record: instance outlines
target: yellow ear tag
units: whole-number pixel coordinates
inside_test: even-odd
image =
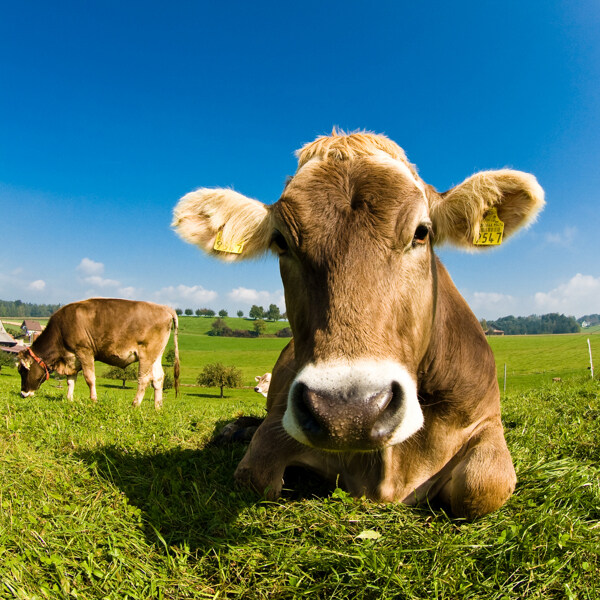
[[[222,236],[222,232],[223,231],[219,230],[214,244],[213,249],[217,251],[234,254],[241,254],[243,250],[244,242],[233,243],[227,244],[223,242]]]
[[[481,246],[498,245],[502,243],[504,223],[499,219],[496,208],[491,208],[485,215],[480,225],[479,234],[473,241],[474,245]]]

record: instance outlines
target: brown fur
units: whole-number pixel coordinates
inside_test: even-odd
[[[67,377],[69,383],[68,398],[72,399],[73,386],[78,373],[81,369],[89,386],[91,399],[96,400],[94,361],[98,360],[107,364],[123,368],[139,360],[138,390],[133,404],[139,407],[146,387],[151,380],[154,388],[156,408],[160,408],[162,401],[163,372],[160,361],[169,337],[172,323],[174,327],[174,344],[175,350],[174,373],[175,390],[178,395],[179,383],[178,320],[175,311],[169,307],[152,303],[117,299],[90,299],[63,306],[51,317],[46,328],[30,348],[47,364],[49,369]],[[34,392],[42,381],[40,374],[41,367],[31,359],[26,350],[19,354],[22,395]]]
[[[442,195],[422,181],[400,147],[383,136],[364,133],[340,134],[334,131],[299,150],[299,167],[277,203],[261,211],[252,200],[218,190],[203,190],[201,209],[197,215],[186,196],[176,210],[175,226],[184,238],[211,252],[210,242],[220,229],[229,228],[232,238],[252,240],[249,257],[269,247],[279,254],[287,310],[294,336],[274,367],[267,403],[268,416],[256,432],[236,472],[237,480],[275,497],[279,494],[286,466],[303,464],[344,485],[352,493],[383,501],[417,502],[437,496],[449,504],[456,515],[473,518],[500,507],[507,499],[515,486],[515,473],[501,429],[499,395],[493,357],[480,326],[434,253],[433,242],[447,241],[470,249],[486,211],[496,206],[507,237],[534,218],[543,205],[543,192],[532,175],[506,170],[477,174]],[[305,365],[358,360],[397,361],[416,382],[424,425],[401,443],[383,445],[371,453],[329,452],[297,442],[281,424],[288,407],[290,386]],[[242,211],[247,217],[236,216],[233,225],[227,216]],[[433,235],[423,236],[423,228],[431,227]],[[339,401],[333,396],[326,399],[335,407]],[[206,219],[207,212],[219,217]]]

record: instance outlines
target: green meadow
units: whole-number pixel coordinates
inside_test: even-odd
[[[264,415],[264,398],[253,392],[254,376],[270,370],[287,339],[268,337],[253,339],[207,337],[212,319],[181,317],[179,337],[184,385],[179,399],[168,389],[163,410],[155,412],[149,391],[140,409],[131,409],[134,387],[98,377],[98,404],[90,404],[86,383],[79,377],[74,401],[67,402],[65,383],[51,378],[33,398],[21,399],[17,370],[5,367],[0,371],[0,598],[35,599],[162,599],[217,598],[415,599],[599,598],[600,588],[600,384],[589,376],[588,336],[595,356],[600,356],[599,334],[494,338],[489,340],[495,352],[501,389],[505,362],[507,366],[507,391],[502,401],[505,430],[519,480],[515,494],[503,508],[473,523],[451,518],[440,507],[387,505],[351,498],[340,489],[330,489],[296,471],[287,474],[283,498],[272,502],[233,486],[233,473],[246,448],[240,444],[217,448],[209,443],[216,430],[237,414]],[[222,400],[218,390],[192,385],[204,364],[217,361],[238,366],[244,373],[244,389],[226,390]],[[252,327],[251,321],[233,319],[231,328]],[[270,335],[285,323],[269,323]]]

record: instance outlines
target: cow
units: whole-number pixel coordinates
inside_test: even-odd
[[[503,240],[534,220],[544,203],[544,192],[533,175],[509,169],[479,172],[442,194],[422,179],[401,148],[385,136],[362,132],[348,134],[334,131],[330,136],[322,136],[298,150],[298,167],[275,204],[267,205],[228,189],[198,189],[181,198],[174,210],[173,227],[183,239],[226,261],[255,257],[270,250],[278,256],[292,338],[274,366],[267,402],[267,416],[256,431],[235,473],[236,481],[272,498],[280,496],[285,468],[291,465],[310,467],[353,494],[382,502],[400,501],[410,505],[434,499],[458,517],[473,519],[502,507],[515,489],[516,476],[503,431],[494,357],[480,325],[433,250],[444,242],[476,252],[490,223],[503,223]]]
[[[271,379],[271,374],[272,373],[268,372],[261,376],[255,376],[255,380],[258,384],[254,387],[254,391],[261,394],[267,398]]]
[[[97,402],[94,365],[95,360],[123,368],[139,360],[138,387],[133,406],[140,406],[148,383],[153,382],[155,409],[161,408],[164,373],[161,363],[162,355],[169,339],[172,323],[174,328],[174,380],[176,396],[179,390],[178,320],[175,311],[169,307],[154,303],[121,299],[92,298],[63,306],[51,316],[45,329],[32,345],[18,354],[18,369],[21,376],[21,397],[32,396],[44,381],[48,380],[52,371],[66,376],[68,385],[67,398],[72,401],[77,374],[81,370],[90,390],[91,401]]]

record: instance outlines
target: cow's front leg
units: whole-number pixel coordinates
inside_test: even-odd
[[[451,478],[443,487],[440,492],[441,499],[449,504],[454,515],[473,519],[496,510],[506,502],[514,490],[516,483],[516,475],[510,454],[506,444],[501,423],[499,419],[490,423],[469,440],[463,458],[452,470]]]
[[[286,467],[292,464],[298,465],[311,463],[310,456],[313,451],[291,438],[283,428],[280,418],[267,417],[257,429],[243,458],[240,462],[234,474],[236,482],[244,487],[248,487],[272,499],[279,497],[282,489],[284,471]]]
[[[77,373],[73,374],[75,375],[67,375],[67,399],[71,401],[73,400],[74,394],[74,390],[77,377]]]

